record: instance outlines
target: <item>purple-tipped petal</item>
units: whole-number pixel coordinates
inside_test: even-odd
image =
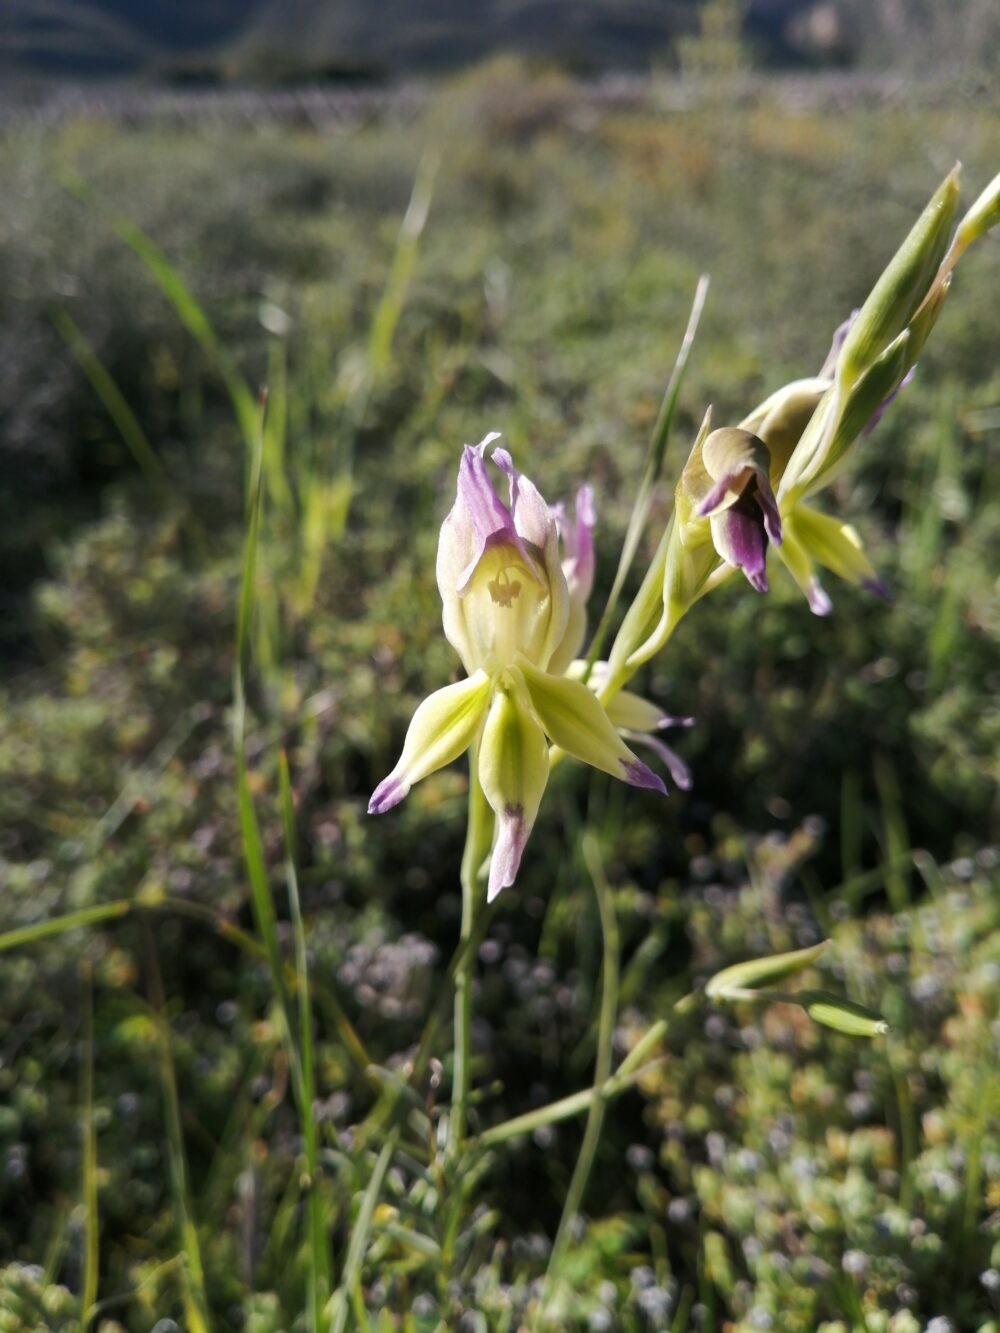
[[[487,902],[493,902],[503,888],[510,886],[515,880],[530,831],[526,823],[523,806],[519,804],[506,804],[498,819],[498,834],[491,858],[487,896]]]
[[[488,545],[505,541],[517,548],[529,572],[541,582],[536,562],[528,552],[514,516],[497,494],[486,467],[485,451],[498,436],[494,431],[477,446],[465,446],[460,464],[456,507],[460,508],[473,530],[472,557],[459,574],[457,592],[464,593]],[[505,471],[512,465],[505,450],[495,450],[494,457]],[[537,493],[531,483],[527,483],[536,498]]]
[[[579,595],[586,602],[592,589],[595,569],[595,553],[593,535],[596,519],[592,487],[586,484],[578,491],[575,502],[575,517],[572,526],[567,523],[562,528],[564,548],[567,560],[572,562],[571,577]]]
[[[766,594],[769,590],[769,582],[765,570],[759,570],[751,571],[744,569],[745,576],[754,590],[762,594]]]
[[[699,504],[696,511],[698,517],[707,517],[722,504],[730,490],[738,490],[742,484],[744,468],[732,473],[728,473],[715,483],[707,495]]]
[[[862,436],[868,436],[877,426],[885,412],[900,392],[912,382],[917,366],[912,366],[900,383],[883,401],[866,424],[862,432]]]
[[[775,498],[769,484],[759,483],[754,493],[756,501],[763,514],[765,532],[772,543],[777,546],[781,544],[783,536],[781,518]]]
[[[666,786],[662,779],[650,768],[639,760],[623,758],[619,761],[623,770],[625,780],[632,786],[654,790],[664,795],[668,794]]]
[[[894,600],[892,593],[882,579],[878,577],[863,579],[861,585],[865,590],[870,592],[885,602],[890,603]]]
[[[687,728],[694,727],[696,720],[694,717],[684,717],[673,715],[663,714],[657,722],[657,729],[667,729],[676,727]]]
[[[727,563],[742,570],[750,583],[757,591],[766,592],[768,587],[766,572],[767,535],[760,513],[753,498],[743,495],[732,507],[711,518],[712,534],[716,550]]]
[[[368,809],[368,814],[383,814],[401,802],[409,792],[410,784],[406,779],[395,774],[391,774],[382,781],[376,789],[369,802]]]
[[[817,579],[813,577],[806,591],[807,600],[811,611],[818,616],[828,616],[832,610],[832,603],[829,597]]]
[[[839,325],[834,333],[830,349],[819,374],[820,377],[826,377],[833,374],[840,351],[850,329],[860,312],[860,307],[854,309],[848,318]]]
[[[474,536],[472,559],[459,576],[458,591],[464,591],[491,538],[501,537],[516,544],[517,538],[512,516],[497,494],[486,468],[485,448],[497,436],[489,435],[479,446],[464,446],[459,469],[457,503],[462,507],[465,516],[472,525]]]
[[[532,482],[516,468],[509,453],[503,449],[496,449],[493,455],[493,460],[509,479],[510,495],[510,507],[514,525],[520,539],[527,540],[540,549],[544,550],[553,531],[555,517],[550,507]]]
[[[648,734],[642,737],[634,737],[637,743],[643,743],[653,750],[665,765],[674,783],[680,790],[687,791],[692,788],[693,780],[690,770],[686,764],[676,752],[668,745],[657,737]]]

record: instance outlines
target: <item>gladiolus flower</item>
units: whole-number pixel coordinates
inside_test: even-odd
[[[759,592],[767,591],[766,556],[768,542],[780,544],[782,537],[781,521],[769,478],[770,456],[764,442],[749,431],[738,428],[724,428],[711,432],[693,452],[684,470],[682,484],[690,500],[694,501],[694,521],[708,519],[712,544],[718,556],[730,566],[741,569],[752,586]]]
[[[420,704],[410,724],[399,762],[370,798],[369,813],[384,813],[404,798],[412,785],[473,748],[476,776],[496,817],[496,833],[489,873],[488,900],[514,881],[548,779],[550,742],[575,757],[630,784],[666,793],[665,783],[626,746],[612,720],[590,688],[562,673],[579,649],[586,628],[583,608],[593,577],[592,498],[586,490],[578,497],[573,524],[552,510],[503,449],[494,449],[491,459],[508,478],[509,501],[505,504],[495,489],[485,462],[488,448],[497,437],[491,433],[476,447],[466,446],[460,463],[456,501],[441,529],[437,560],[437,580],[442,599],[444,631],[466,668],[467,679],[435,692]]]

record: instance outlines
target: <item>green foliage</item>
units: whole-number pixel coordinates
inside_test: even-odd
[[[309,1275],[333,1259],[334,1318],[376,1328],[543,1327],[542,1283],[584,1127],[572,1118],[449,1160],[443,1146],[447,1038],[419,1044],[429,1015],[446,1025],[447,967],[458,937],[465,776],[445,770],[377,826],[362,813],[420,697],[453,673],[432,572],[438,525],[450,502],[458,445],[498,427],[549,496],[591,479],[599,492],[597,609],[607,597],[631,499],[700,271],[712,271],[711,290],[676,414],[664,475],[672,476],[709,401],[722,425],[791,377],[817,370],[834,327],[869,288],[945,163],[961,154],[973,193],[1000,159],[996,122],[970,105],[791,117],[763,104],[677,116],[580,108],[565,81],[528,82],[506,65],[449,89],[423,121],[373,124],[349,134],[121,131],[83,121],[47,137],[5,136],[0,297],[5,487],[0,513],[8,606],[0,703],[0,932],[11,932],[0,980],[0,1328],[77,1328],[88,1253],[98,1252],[98,1318],[143,1332],[208,1300],[211,1328],[306,1329]],[[634,1090],[606,1106],[584,1198],[544,1304],[552,1328],[815,1330],[825,1321],[895,1333],[947,1314],[959,1330],[990,1327],[1000,1185],[994,1037],[1000,935],[992,822],[998,766],[996,548],[996,252],[986,244],[966,259],[917,375],[836,486],[837,509],[855,522],[897,599],[889,609],[834,585],[835,616],[816,622],[777,571],[767,601],[732,587],[690,613],[648,683],[667,708],[699,718],[682,743],[696,786],[663,804],[563,765],[553,777],[520,877],[485,924],[475,976],[470,1133],[577,1092],[592,1080],[601,1005],[601,915],[574,849],[585,820],[617,924],[620,979],[616,1063],[658,1019],[671,1021]],[[869,1044],[814,1026],[799,1007],[675,1002],[724,968],[830,936],[819,983],[885,1016],[891,1033]],[[229,395],[269,378],[273,410],[263,444],[259,554],[244,608],[245,726],[238,764],[232,741],[232,671],[244,553],[247,449]],[[196,338],[106,218],[124,214],[154,240],[212,330]],[[399,230],[427,140],[442,154],[421,244],[399,261]],[[96,1138],[100,1244],[87,1247],[83,1125]],[[93,1089],[80,1107],[87,1052],[80,957],[93,968]],[[259,829],[251,875],[268,947],[254,942],[241,820]],[[295,1107],[315,1081],[315,1144]],[[91,203],[60,189],[69,171],[89,182]],[[648,550],[666,515],[654,499]],[[401,1095],[407,1062],[426,1073]]]

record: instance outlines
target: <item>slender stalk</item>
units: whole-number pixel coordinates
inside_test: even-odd
[[[356,1285],[360,1277],[366,1249],[380,1192],[400,1135],[400,1129],[397,1125],[381,1149],[362,1197],[360,1207],[352,1230],[339,1286],[328,1301],[325,1312],[330,1321],[331,1333],[344,1333]]]
[[[155,1020],[166,1123],[166,1139],[175,1218],[184,1260],[184,1281],[183,1296],[187,1325],[192,1333],[210,1333],[209,1311],[199,1239],[190,1209],[188,1179],[179,1099],[169,1031],[165,1014],[165,1001],[157,953],[152,934],[147,927],[145,933],[148,980]]]
[[[89,962],[84,962],[82,971],[84,994],[84,1030],[82,1084],[83,1138],[84,1257],[80,1315],[82,1328],[89,1328],[98,1293],[99,1261],[98,1159],[94,1107],[94,1030],[92,970]]]
[[[660,1064],[665,1057],[658,1057],[624,1072],[624,1065],[604,1083],[588,1088],[504,1122],[487,1130],[472,1141],[476,1148],[489,1148],[533,1132],[539,1128],[560,1122],[587,1111],[596,1099],[606,1102],[626,1092]],[[657,1037],[662,1036],[662,1031],[658,1031]]]
[[[460,931],[460,947],[463,951],[455,971],[454,1036],[452,1102],[448,1139],[449,1152],[455,1152],[465,1137],[470,1086],[471,992],[475,953],[468,945],[474,934],[476,893],[478,872],[488,852],[492,834],[492,814],[478,777],[478,744],[472,747],[470,754],[470,778],[467,832],[461,867],[462,911]]]
[[[593,666],[600,656],[620,594],[634,559],[649,512],[655,485],[662,469],[667,443],[690,354],[708,292],[709,278],[703,273],[698,282],[687,324],[664,395],[647,452],[637,494],[622,549],[613,585],[587,655],[584,680],[588,679]]]
[[[570,1183],[547,1271],[549,1281],[556,1274],[568,1239],[570,1226],[580,1210],[599,1143],[605,1110],[605,1100],[598,1092],[610,1079],[613,1054],[613,1036],[617,1013],[619,982],[619,937],[611,890],[604,873],[596,841],[588,834],[582,840],[583,855],[595,889],[603,940],[602,987],[594,1083],[582,1145]]]
[[[306,1161],[307,1182],[303,1182],[307,1195],[310,1283],[308,1311],[310,1333],[320,1333],[325,1328],[324,1305],[329,1296],[331,1284],[330,1252],[327,1239],[320,1183],[318,1138],[314,1107],[316,1098],[312,1020],[306,941],[302,916],[295,859],[295,829],[293,799],[287,756],[283,750],[279,756],[279,776],[283,826],[286,848],[286,879],[295,940],[296,973],[298,978],[299,1060],[296,1069],[296,1093]]]

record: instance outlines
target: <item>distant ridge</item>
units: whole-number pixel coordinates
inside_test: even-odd
[[[4,70],[73,78],[142,75],[173,81],[229,82],[247,80],[281,82],[320,78],[379,78],[452,69],[502,50],[553,61],[579,71],[594,72],[612,68],[644,70],[668,58],[677,36],[697,29],[699,0],[0,0],[0,65]],[[816,0],[748,0],[747,32],[765,55],[781,55],[789,16],[811,8]]]

